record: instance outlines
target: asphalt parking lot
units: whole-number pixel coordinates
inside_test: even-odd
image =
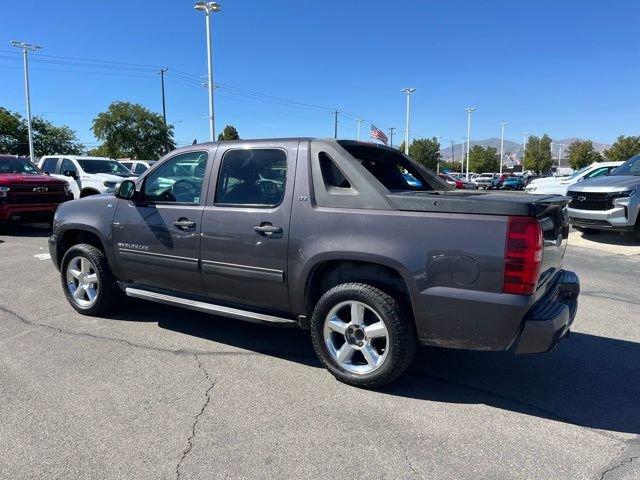
[[[199,479],[226,478],[316,478],[629,479],[640,479],[640,252],[592,247],[580,234],[573,234],[565,265],[580,274],[583,292],[573,334],[550,354],[531,356],[422,348],[408,374],[382,391],[364,391],[338,383],[316,360],[307,333],[233,321],[139,301],[129,301],[113,317],[102,319],[79,316],[65,301],[57,272],[46,256],[47,228],[14,227],[0,233],[0,478]]]

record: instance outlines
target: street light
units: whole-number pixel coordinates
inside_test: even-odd
[[[529,135],[528,132],[522,132],[523,138],[523,150],[522,161],[522,165],[524,165],[524,164],[526,149],[527,136]]]
[[[561,165],[562,151],[562,147],[563,149],[564,144],[558,143],[559,150],[558,157],[558,167],[559,169]]]
[[[357,125],[357,140],[360,141],[361,139],[361,124],[363,121],[363,119],[358,118],[356,119]]]
[[[471,121],[471,113],[477,109],[474,107],[469,107],[464,110],[468,113],[467,143],[467,147],[466,170],[466,180],[470,179],[469,178],[469,165],[470,143]]]
[[[503,172],[503,166],[504,146],[504,135],[505,127],[509,124],[505,122],[503,122],[499,125],[501,125],[501,138],[500,159],[500,163],[499,172],[501,176]]]
[[[36,51],[42,48],[39,46],[18,41],[11,41],[10,44],[14,47],[21,49],[23,51],[24,71],[25,92],[27,113],[28,131],[28,138],[30,157],[32,163],[35,163],[35,157],[33,145],[32,122],[32,118],[30,96],[29,78],[28,57],[28,51]]]
[[[411,94],[417,90],[414,88],[405,88],[400,91],[406,94],[406,116],[405,139],[405,152],[404,150],[405,155],[409,155],[409,140],[410,134],[409,136],[410,126],[410,100]]]
[[[221,5],[216,2],[205,2],[201,1],[194,4],[194,9],[205,13],[207,44],[208,77],[209,109],[210,131],[210,140],[215,142],[215,130],[214,107],[214,94],[213,71],[213,57],[211,37],[210,14],[221,11]]]

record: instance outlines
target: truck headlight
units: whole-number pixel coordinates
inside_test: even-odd
[[[611,198],[626,198],[635,195],[638,191],[638,187],[636,186],[635,188],[627,190],[617,192],[613,192],[608,195]]]
[[[10,187],[2,186],[0,186],[0,198],[1,198],[7,197],[9,190],[10,192]]]

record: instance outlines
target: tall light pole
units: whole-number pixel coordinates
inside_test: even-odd
[[[210,141],[215,141],[215,130],[214,107],[214,92],[213,69],[213,58],[211,34],[211,29],[210,14],[221,11],[221,5],[216,2],[205,2],[201,1],[194,4],[194,9],[205,12],[207,44],[208,77],[209,109],[210,137]]]
[[[28,51],[36,51],[42,48],[39,46],[18,41],[10,41],[11,45],[22,50],[23,51],[24,69],[24,76],[25,90],[27,114],[28,130],[28,138],[30,157],[31,161],[35,164],[35,157],[33,145],[32,122],[32,118],[30,96],[29,74],[28,59]]]
[[[527,136],[529,135],[528,132],[522,132],[523,138],[523,150],[522,161],[522,165],[524,165],[524,164],[526,149]]]
[[[360,141],[361,139],[361,124],[363,121],[363,119],[358,118],[357,120],[356,118],[357,126],[357,140]]]
[[[499,172],[501,176],[503,172],[503,168],[504,146],[504,135],[505,127],[509,124],[505,122],[503,122],[499,125],[501,125],[501,138],[500,159],[500,163]]]
[[[406,94],[406,115],[405,138],[405,152],[404,150],[405,155],[409,155],[410,121],[410,100],[411,94],[417,90],[414,88],[405,88],[400,91]]]
[[[561,164],[562,153],[562,149],[564,145],[559,143],[558,145],[559,149],[558,158],[558,168],[560,168]]]
[[[390,143],[390,147],[393,147],[393,141],[394,131],[397,129],[394,127],[390,127],[389,130]]]
[[[469,164],[470,146],[471,124],[471,113],[477,109],[474,107],[469,107],[464,110],[468,113],[467,136],[467,147],[466,170],[466,180],[470,179],[469,178]]]

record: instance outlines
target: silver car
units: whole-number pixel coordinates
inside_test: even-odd
[[[627,232],[633,232],[638,239],[640,239],[640,155],[636,155],[614,170],[607,176],[592,179],[570,186],[567,193],[571,200],[568,211],[571,222],[576,228],[584,230],[611,230]]]

